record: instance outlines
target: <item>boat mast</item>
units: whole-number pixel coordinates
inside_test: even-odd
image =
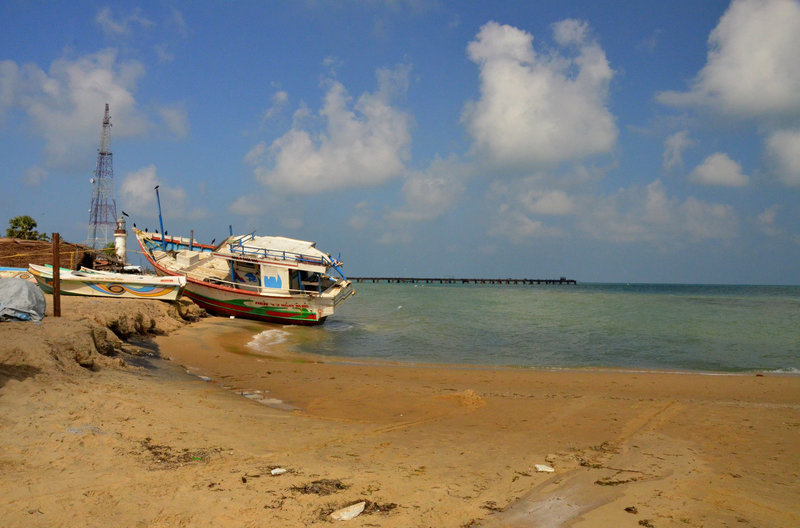
[[[156,185],[155,188],[157,199],[159,218],[159,223],[161,231],[162,244],[162,248],[166,253],[166,235],[164,231],[161,209],[159,193],[158,194],[159,185]]]

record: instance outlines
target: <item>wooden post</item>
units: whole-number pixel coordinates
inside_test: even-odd
[[[52,240],[53,262],[53,313],[54,317],[61,317],[60,292],[60,257],[59,253],[60,249],[59,247],[60,237],[59,233],[52,233]]]

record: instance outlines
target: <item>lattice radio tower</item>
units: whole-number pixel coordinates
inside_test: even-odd
[[[116,206],[114,196],[112,155],[109,140],[111,126],[108,103],[106,103],[101,136],[94,176],[91,180],[93,186],[88,233],[86,244],[96,249],[99,242],[102,249],[109,243],[109,233],[113,234],[116,224]]]

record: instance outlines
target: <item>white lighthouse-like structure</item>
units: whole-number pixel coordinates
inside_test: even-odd
[[[116,228],[114,232],[115,253],[120,263],[124,266],[127,262],[126,258],[127,250],[127,238],[126,223],[124,217],[120,216],[116,222]]]

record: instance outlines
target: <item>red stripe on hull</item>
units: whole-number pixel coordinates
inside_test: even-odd
[[[268,312],[262,315],[243,310],[238,307],[222,302],[216,302],[187,290],[185,290],[184,295],[189,297],[199,306],[214,315],[239,317],[248,319],[274,323],[290,324],[312,326],[322,324],[326,318],[316,319],[314,314],[310,314],[307,319],[301,319],[294,317],[286,317],[280,312]]]

